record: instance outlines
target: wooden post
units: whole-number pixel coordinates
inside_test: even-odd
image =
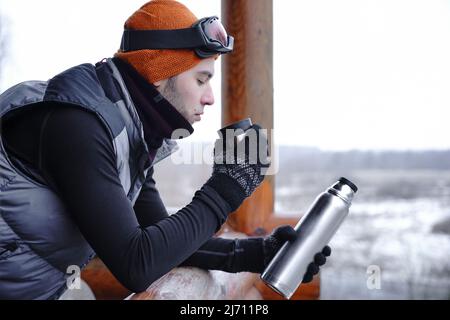
[[[235,38],[234,51],[230,54],[222,56],[222,124],[227,125],[247,117],[251,117],[253,122],[268,130],[273,130],[273,5],[272,0],[222,0],[222,18],[227,32]],[[243,204],[228,220],[229,225],[235,230],[249,234],[253,234],[256,228],[263,226],[264,222],[269,219],[274,210],[273,202],[274,182],[273,176],[267,176],[265,180],[250,198],[246,200]]]
[[[227,32],[235,38],[235,44],[233,53],[222,56],[222,122],[224,126],[250,116],[254,122],[269,130],[273,128],[273,0],[222,0],[222,18]],[[284,224],[295,225],[300,218],[284,218],[274,215],[274,176],[267,176],[264,182],[254,193],[237,211],[230,216],[227,222],[230,227],[237,231],[253,235],[258,227],[270,233],[274,227]],[[291,299],[318,299],[320,294],[320,277],[316,276],[312,283],[301,286]],[[277,299],[281,298],[259,280],[257,286],[264,299]]]

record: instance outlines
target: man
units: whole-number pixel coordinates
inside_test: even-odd
[[[127,20],[120,51],[114,57],[93,65],[85,64],[70,69],[45,82],[34,81],[22,83],[8,90],[0,96],[0,116],[2,123],[0,158],[0,299],[56,299],[66,290],[67,269],[71,266],[84,267],[94,255],[98,255],[122,284],[134,292],[143,291],[154,281],[175,267],[181,265],[234,272],[247,271],[260,273],[284,242],[296,238],[292,227],[280,227],[269,237],[234,240],[213,237],[227,218],[263,180],[261,162],[251,163],[246,153],[242,163],[230,165],[216,162],[210,179],[195,194],[191,203],[172,216],[168,215],[155,186],[152,166],[174,152],[174,142],[169,139],[177,128],[193,133],[192,123],[200,120],[205,107],[215,102],[209,81],[214,74],[214,63],[219,54],[231,52],[233,43],[216,17],[198,20],[184,5],[172,0],[153,0],[143,6]],[[320,254],[304,279],[309,282],[325,261],[326,252]]]

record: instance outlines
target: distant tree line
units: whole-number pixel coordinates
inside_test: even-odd
[[[295,166],[297,170],[347,170],[370,169],[393,169],[397,170],[401,169],[410,170],[424,169],[439,170],[450,170],[450,150],[434,151],[364,151],[358,150],[342,152],[324,151],[313,148],[308,148],[283,146],[279,148],[280,156],[280,165],[285,166]]]

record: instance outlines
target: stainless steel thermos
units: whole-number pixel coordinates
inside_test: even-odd
[[[327,245],[341,224],[348,214],[351,203],[354,196],[357,191],[357,187],[350,181],[345,178],[341,178],[324,192],[319,195],[307,212],[298,223],[295,228],[298,235],[297,239],[293,242],[286,242],[274,257],[261,275],[261,279],[274,290],[289,299],[301,284],[304,275],[307,270],[308,266],[313,260],[315,254],[321,251],[323,247]]]

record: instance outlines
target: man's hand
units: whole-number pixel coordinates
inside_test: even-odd
[[[290,225],[284,225],[277,228],[268,236],[263,240],[264,264],[264,270],[276,254],[287,241],[295,241],[297,237],[297,233],[295,231]],[[314,259],[309,265],[305,274],[303,278],[302,283],[307,283],[312,281],[314,275],[318,273],[321,266],[326,263],[326,257],[331,256],[331,249],[329,246],[325,246],[322,251],[315,254]]]
[[[224,199],[228,201],[233,211],[236,210],[245,198],[250,196],[253,192],[261,183],[265,177],[263,170],[270,166],[267,137],[260,131],[261,127],[255,124],[250,129],[246,131],[244,139],[237,143],[230,146],[225,143],[223,139],[216,140],[214,154],[214,163],[212,177],[207,183],[217,191]]]

